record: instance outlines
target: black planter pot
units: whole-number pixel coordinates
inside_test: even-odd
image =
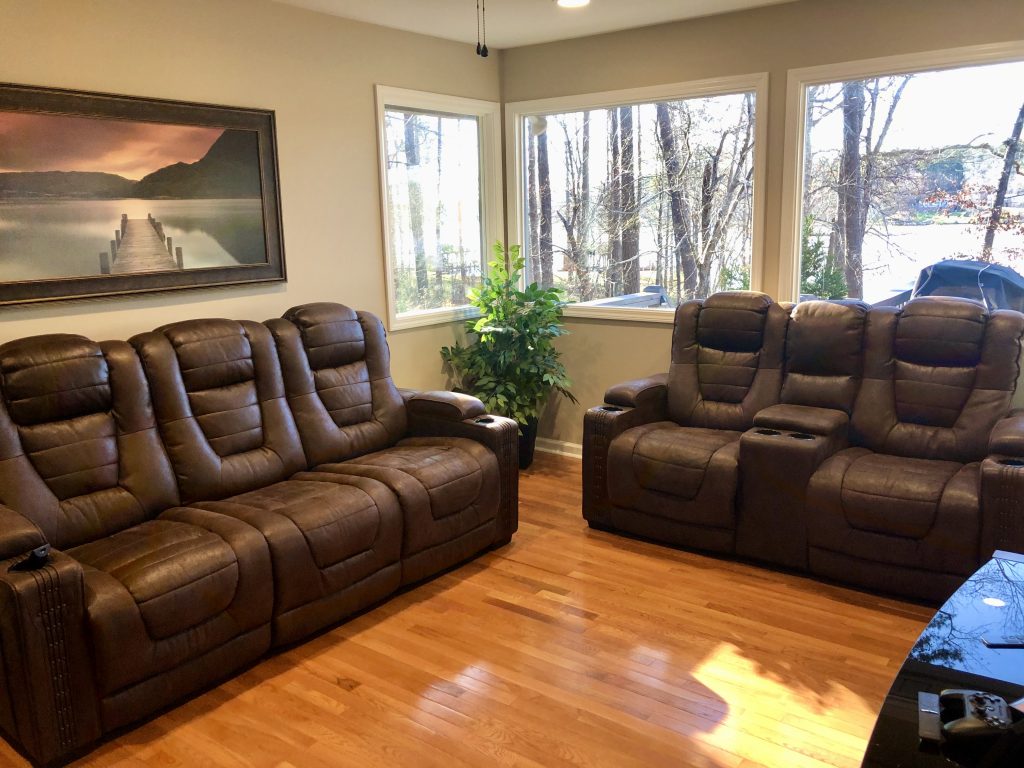
[[[524,470],[530,467],[533,462],[538,428],[538,418],[530,418],[525,423],[520,425],[521,433],[519,436],[519,467]]]

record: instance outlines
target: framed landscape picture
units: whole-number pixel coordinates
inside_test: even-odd
[[[285,276],[273,111],[269,111],[0,84],[0,305],[212,286],[282,281]]]

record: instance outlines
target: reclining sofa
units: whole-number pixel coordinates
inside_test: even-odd
[[[998,548],[1024,552],[1024,412],[1010,411],[1018,378],[1024,315],[1011,311],[990,311],[975,301],[943,297],[916,298],[901,308],[870,308],[859,302],[807,301],[794,307],[754,292],[728,292],[680,305],[676,310],[669,372],[609,388],[603,404],[584,415],[583,514],[591,526],[625,532],[678,546],[753,559],[859,586],[927,601],[941,601]]]
[[[96,343],[80,336],[48,334],[0,345],[0,724],[8,739],[38,763],[60,762],[107,733],[176,702],[250,664],[275,647],[295,642],[481,551],[507,543],[517,527],[517,424],[485,413],[480,400],[456,393],[400,393],[392,382],[383,327],[373,315],[335,304],[310,304],[264,323],[215,319],[180,322],[122,341]]]

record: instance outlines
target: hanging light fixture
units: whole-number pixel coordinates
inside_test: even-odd
[[[557,5],[564,8],[578,8],[583,7],[589,4],[591,0],[556,0]]]
[[[486,41],[486,0],[477,0],[477,41],[476,54],[484,58],[488,57],[489,53]],[[482,30],[482,44],[481,41],[481,28]]]

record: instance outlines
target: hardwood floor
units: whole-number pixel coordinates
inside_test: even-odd
[[[521,484],[520,529],[512,544],[414,589],[320,637],[264,661],[238,677],[108,743],[75,765],[86,766],[361,766],[706,766],[716,768],[858,766],[877,711],[900,663],[933,611],[788,575],[589,530],[580,514],[580,464],[575,460],[541,454]],[[26,764],[0,741],[0,765]]]

